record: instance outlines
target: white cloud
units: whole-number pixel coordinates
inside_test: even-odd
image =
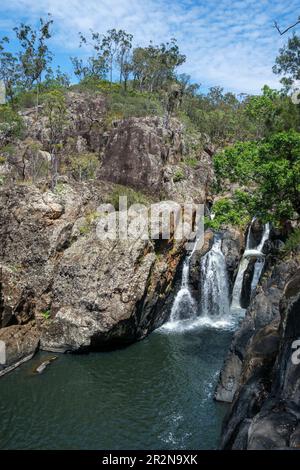
[[[146,44],[151,38],[156,42],[165,41],[174,35],[177,39],[182,50],[187,56],[187,61],[181,70],[191,74],[193,79],[209,86],[218,84],[230,90],[241,92],[258,92],[265,83],[278,87],[278,81],[271,71],[277,51],[286,39],[279,36],[272,26],[274,19],[284,25],[298,17],[298,0],[291,0],[286,5],[280,0],[208,0],[146,0],[39,0],[12,0],[5,7],[6,14],[0,24],[0,28],[4,30],[11,19],[34,20],[50,11],[55,19],[55,38],[52,45],[57,49],[72,55],[78,46],[78,31],[87,32],[90,28],[103,32],[113,27],[122,28],[134,35],[136,44]],[[0,13],[4,10],[4,5],[0,7]]]

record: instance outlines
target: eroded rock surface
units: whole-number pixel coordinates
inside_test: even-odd
[[[42,349],[57,351],[95,349],[114,344],[126,344],[143,337],[150,331],[164,321],[166,313],[164,307],[171,292],[178,264],[184,255],[183,242],[177,243],[171,240],[156,244],[150,240],[99,240],[96,230],[97,224],[101,217],[97,212],[97,208],[107,196],[110,184],[100,183],[92,186],[85,184],[72,186],[65,183],[56,194],[50,191],[43,192],[34,186],[20,186],[16,188],[3,190],[0,195],[1,201],[0,229],[1,233],[1,308],[0,315],[3,331],[35,321]]]
[[[120,184],[140,189],[146,189],[151,193],[159,194],[175,201],[186,202],[204,203],[209,192],[209,188],[212,178],[211,154],[207,150],[203,150],[198,156],[198,164],[192,168],[184,163],[184,158],[187,154],[183,133],[183,127],[177,119],[172,119],[168,128],[164,128],[163,119],[158,117],[132,118],[117,122],[115,127],[111,132],[106,146],[105,146],[102,164],[99,174],[101,178]]]
[[[299,440],[298,425],[300,416],[299,387],[299,364],[295,364],[292,359],[294,341],[300,339],[300,300],[300,259],[296,258],[279,262],[273,268],[252,300],[245,317],[233,340],[230,352],[225,362],[216,392],[216,400],[232,402],[232,408],[224,423],[222,438],[222,447],[238,449],[272,449],[296,447],[300,444]]]
[[[142,338],[165,320],[173,297],[172,291],[181,262],[185,256],[184,241],[175,241],[172,230],[167,240],[144,240],[140,237],[128,240],[99,240],[96,228],[105,215],[96,209],[103,203],[112,203],[117,208],[117,197],[129,191],[135,201],[142,201],[146,206],[153,202],[158,203],[162,200],[171,200],[178,204],[186,202],[206,203],[212,178],[212,157],[214,149],[208,141],[203,144],[199,136],[192,144],[193,154],[189,161],[189,144],[185,140],[185,127],[176,119],[171,118],[167,125],[161,117],[130,118],[111,121],[107,119],[108,104],[104,95],[69,91],[65,93],[67,113],[62,130],[57,163],[58,175],[53,176],[54,164],[49,136],[49,124],[41,103],[38,110],[31,108],[21,110],[25,127],[23,136],[14,140],[5,156],[5,163],[0,170],[5,182],[0,191],[0,331],[7,335],[11,328],[26,329],[28,324],[33,324],[41,348],[56,351],[82,351],[123,345]],[[82,157],[85,165],[91,160],[95,166],[93,175],[74,172],[73,159]]]
[[[0,376],[14,368],[21,363],[31,358],[38,348],[40,335],[34,322],[30,322],[25,325],[15,325],[0,329]]]

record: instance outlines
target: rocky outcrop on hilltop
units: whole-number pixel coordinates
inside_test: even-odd
[[[148,118],[131,118],[115,123],[115,127],[111,132],[105,148],[99,176],[109,181],[139,189],[146,189],[152,193],[180,202],[187,202],[204,203],[209,192],[209,188],[212,178],[211,156],[208,150],[203,150],[198,156],[198,164],[191,168],[185,164],[184,158],[188,154],[183,133],[183,126],[177,119],[172,119],[166,129],[162,118]]]
[[[107,101],[104,95],[97,93],[69,91],[65,93],[66,105],[66,117],[63,132],[64,146],[65,152],[80,153],[88,150],[100,154],[107,140],[107,127],[105,121],[107,110]],[[40,143],[46,151],[49,146],[49,130],[48,119],[43,111],[43,105],[40,105],[38,115],[35,108],[28,108],[20,111],[25,127],[25,138]]]
[[[291,361],[292,343],[300,337],[297,313],[299,309],[300,282],[299,271],[300,261],[298,257],[276,263],[264,279],[251,301],[245,317],[235,335],[227,358],[220,375],[220,380],[215,394],[216,400],[232,402],[231,410],[224,423],[222,438],[222,447],[236,449],[267,449],[299,446],[299,441],[295,446],[297,425],[300,416],[298,376],[300,368]]]
[[[62,132],[58,161],[58,173],[72,179],[81,178],[85,171],[90,172],[88,161],[93,159],[93,171],[95,179],[104,180],[143,191],[159,199],[168,199],[182,203],[187,202],[204,203],[210,192],[210,186],[213,176],[211,159],[215,148],[207,141],[201,142],[200,135],[194,138],[193,145],[187,140],[184,126],[177,118],[171,118],[167,126],[162,117],[134,117],[110,121],[107,118],[108,106],[104,95],[69,91],[65,94],[67,112]],[[22,140],[15,140],[5,154],[6,164],[0,166],[0,175],[13,182],[20,179],[25,181],[29,179],[34,181],[49,180],[51,173],[51,152],[49,123],[41,104],[38,115],[34,107],[20,111],[24,124],[24,135]],[[73,160],[81,156],[86,156],[85,162]],[[86,170],[82,169],[85,164]]]

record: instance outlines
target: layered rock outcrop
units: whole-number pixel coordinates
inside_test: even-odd
[[[169,199],[182,203],[187,202],[204,203],[210,195],[210,187],[213,176],[212,165],[212,155],[215,150],[207,140],[203,142],[200,135],[191,142],[187,139],[184,125],[177,119],[171,117],[167,126],[162,117],[133,117],[109,122],[107,101],[104,95],[67,91],[66,96],[66,114],[65,123],[61,131],[59,156],[57,162],[59,173],[74,178],[74,168],[71,163],[75,156],[92,155],[94,160],[95,174],[97,178],[146,192],[158,199]],[[38,115],[35,108],[24,109],[21,113],[25,128],[23,139],[15,141],[6,155],[6,164],[0,166],[0,176],[13,183],[18,179],[25,180],[30,179],[35,182],[50,179],[52,169],[49,123],[41,104]]]
[[[116,122],[115,127],[111,132],[105,148],[99,176],[109,181],[142,190],[146,190],[163,198],[167,198],[180,202],[204,203],[209,194],[210,186],[213,177],[211,161],[211,156],[208,149],[201,151],[198,156],[198,164],[191,167],[185,163],[185,158],[188,154],[183,133],[184,127],[176,118],[170,121],[168,128],[164,127],[163,119],[158,117],[132,118]]]
[[[296,437],[300,414],[299,399],[299,365],[294,364],[291,358],[293,351],[292,346],[294,341],[300,338],[299,321],[299,312],[300,278],[299,271],[300,261],[298,257],[278,262],[265,277],[252,300],[245,317],[235,335],[227,358],[220,375],[220,380],[215,394],[216,400],[232,402],[231,410],[224,423],[222,438],[222,447],[236,449],[268,449],[300,446]]]
[[[164,321],[166,314],[165,307],[173,285],[177,268],[184,253],[183,242],[177,243],[171,240],[156,244],[150,240],[99,240],[95,231],[102,214],[97,214],[97,208],[107,197],[111,186],[103,182],[92,186],[86,184],[76,185],[61,184],[57,192],[43,191],[34,186],[19,186],[2,190],[0,195],[1,267],[1,334],[10,337],[19,329],[33,321],[42,349],[59,351],[97,349],[107,346],[126,344],[141,338]]]
[[[38,345],[31,338],[33,332],[41,348],[54,351],[82,351],[124,345],[142,338],[166,319],[178,268],[185,254],[184,241],[174,241],[172,232],[167,240],[153,240],[140,237],[128,240],[112,239],[98,240],[97,225],[105,216],[96,209],[102,203],[116,203],[115,196],[120,195],[129,188],[143,192],[143,204],[171,198],[176,202],[205,202],[212,174],[210,149],[199,153],[197,167],[185,164],[186,150],[182,125],[173,118],[165,128],[162,118],[132,118],[115,122],[108,128],[105,121],[106,105],[105,98],[98,96],[93,99],[83,94],[70,92],[67,96],[68,123],[63,131],[63,150],[60,156],[60,165],[67,165],[69,156],[88,151],[98,156],[100,169],[91,181],[77,183],[67,172],[57,178],[57,186],[50,190],[49,172],[37,172],[36,163],[49,165],[52,156],[47,152],[49,139],[46,120],[40,108],[38,120],[34,109],[21,112],[26,126],[25,138],[14,143],[13,151],[7,160],[7,180],[0,192],[0,330],[5,351],[0,369],[4,370],[10,366],[12,356],[18,363],[20,356],[26,357],[33,353]],[[26,343],[28,324],[31,332]],[[16,351],[10,350],[13,343]],[[18,337],[22,344],[19,349]]]

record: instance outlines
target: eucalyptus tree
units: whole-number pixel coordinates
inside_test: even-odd
[[[295,80],[300,80],[300,37],[296,35],[293,35],[284,46],[279,51],[279,55],[276,57],[275,64],[273,67],[273,73],[280,75],[284,75],[280,82],[284,84],[288,88],[292,85]]]
[[[71,61],[73,66],[74,74],[81,80],[91,77],[102,79],[106,78],[107,69],[105,59],[101,56],[97,57],[89,57],[86,62],[81,58],[75,57],[71,57]]]
[[[133,50],[132,65],[132,70],[134,79],[138,87],[142,91],[148,91],[150,92],[159,90],[168,82],[175,80],[175,72],[177,68],[184,63],[186,59],[185,55],[180,53],[176,40],[173,37],[170,42],[155,45],[151,42],[147,47],[138,47]]]
[[[115,64],[118,68],[120,84],[123,80],[127,82],[130,71],[129,62],[129,57],[132,44],[133,36],[123,30],[112,29],[107,31],[105,35],[91,30],[91,37],[90,39],[81,33],[79,33],[80,39],[80,46],[85,45],[92,48],[94,55],[90,57],[85,61],[77,57],[71,58],[74,69],[74,73],[81,78],[85,78],[91,76],[101,79],[109,75],[109,80],[112,85],[114,74],[114,70]]]
[[[5,87],[6,96],[13,106],[14,102],[14,99],[17,87],[20,83],[22,75],[22,70],[20,64],[16,55],[5,49],[9,44],[9,38],[3,37],[0,41],[0,78],[3,82]]]
[[[121,83],[123,75],[123,67],[125,60],[126,56],[129,52],[132,46],[132,42],[133,36],[129,34],[122,30],[111,29],[107,31],[106,35],[102,38],[101,47],[104,57],[106,57],[109,65],[109,79],[111,84],[113,81],[113,72],[115,63],[119,66],[119,70],[120,82]]]
[[[57,179],[59,158],[59,154],[63,147],[63,142],[65,129],[68,124],[68,118],[66,102],[64,94],[59,90],[54,90],[44,94],[44,101],[43,112],[47,120],[46,126],[49,134],[49,148],[51,156],[51,164],[52,188],[55,187]]]
[[[117,62],[119,66],[119,77],[120,85],[124,81],[125,89],[131,70],[131,54],[133,35],[127,33],[123,30],[120,30],[114,35],[118,45],[117,52]]]
[[[40,18],[39,22],[39,26],[36,30],[30,25],[23,23],[19,26],[14,28],[15,33],[20,45],[21,49],[18,55],[19,61],[22,68],[22,75],[25,88],[32,89],[36,85],[36,109],[38,113],[39,95],[39,89],[43,73],[49,70],[49,65],[52,59],[52,54],[46,42],[52,37],[51,28],[53,21],[49,13],[46,19]]]

